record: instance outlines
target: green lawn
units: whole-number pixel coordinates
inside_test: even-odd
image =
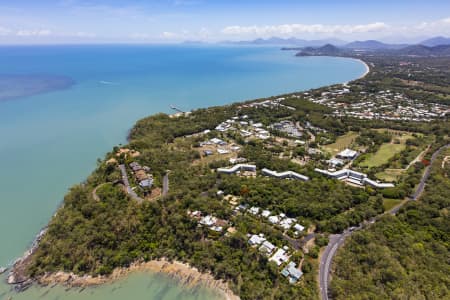
[[[323,149],[328,152],[333,156],[340,152],[341,151],[349,147],[358,136],[359,134],[355,132],[349,132],[344,135],[337,138],[335,143],[323,146]]]
[[[381,145],[379,150],[375,153],[370,155],[363,161],[359,164],[360,166],[365,167],[376,167],[382,165],[386,163],[396,154],[400,152],[405,149],[406,146],[403,144],[395,144],[387,143]]]
[[[383,200],[383,206],[385,211],[388,211],[394,207],[401,203],[402,200],[395,199],[391,199],[385,198]]]
[[[376,173],[375,175],[379,180],[386,181],[390,182],[397,181],[400,176],[404,173],[404,170],[402,169],[387,169],[382,172]]]

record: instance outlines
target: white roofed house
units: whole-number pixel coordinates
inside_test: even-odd
[[[151,188],[153,183],[153,179],[152,178],[148,178],[148,179],[143,180],[139,182],[139,186],[143,188]]]
[[[305,228],[305,227],[299,224],[295,224],[293,227],[294,229],[300,232],[304,230]]]
[[[262,234],[258,235],[252,235],[248,241],[249,244],[253,246],[254,245],[258,245],[262,244],[266,240]]]
[[[223,229],[223,227],[221,226],[211,226],[210,229],[217,232],[221,232]]]
[[[271,261],[273,261],[279,266],[283,263],[288,261],[289,259],[289,257],[284,249],[278,249],[273,256],[268,259]]]
[[[273,244],[266,240],[267,241],[264,241],[259,249],[259,250],[267,255],[269,255],[277,248]]]
[[[249,210],[250,213],[254,215],[258,215],[260,210],[260,208],[258,207],[251,207]]]
[[[272,213],[268,210],[263,210],[261,214],[262,216],[266,218],[270,216],[271,214]]]
[[[282,220],[281,219],[280,226],[286,230],[290,229],[292,226],[292,225],[296,220],[292,218],[286,218]]]
[[[225,149],[219,149],[221,148],[217,149],[217,152],[220,154],[226,154],[230,153],[230,151]]]
[[[278,224],[279,222],[279,217],[277,216],[270,216],[268,219],[270,223],[274,224]]]
[[[292,261],[288,263],[288,264],[281,272],[282,275],[288,278],[290,283],[293,284],[297,282],[302,276],[303,274],[300,270],[296,268],[296,264]]]
[[[349,149],[345,149],[337,154],[336,157],[338,158],[350,160],[355,159],[358,153],[359,152]]]
[[[212,226],[216,223],[217,219],[217,218],[210,215],[208,215],[204,217],[198,222],[202,225],[208,226]]]
[[[210,141],[215,144],[220,145],[225,145],[228,144],[224,141],[218,138],[212,138]]]
[[[335,168],[335,167],[339,166],[343,166],[345,164],[343,160],[338,158],[333,158],[327,161],[329,165]]]

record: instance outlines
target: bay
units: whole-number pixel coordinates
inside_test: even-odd
[[[147,46],[125,45],[104,45],[98,46],[16,46],[0,47],[0,76],[58,77],[70,78],[75,84],[53,90],[49,87],[41,88],[32,96],[17,97],[0,103],[0,266],[5,266],[24,252],[40,229],[46,225],[70,187],[84,179],[95,168],[96,160],[101,157],[115,145],[126,142],[127,133],[137,119],[159,112],[172,113],[169,104],[187,110],[303,90],[351,80],[360,77],[365,71],[365,65],[353,59],[325,57],[295,57],[293,52],[285,51],[270,47],[189,46],[159,45]],[[149,274],[137,274],[117,284],[133,299],[179,299],[179,287],[175,282],[161,276],[151,275],[151,281],[167,287],[162,290],[138,288],[140,282],[148,281]],[[41,295],[39,299],[111,299],[111,289],[115,288],[114,284],[109,287],[102,287],[91,293],[66,293],[61,287],[45,292],[36,287],[18,296],[13,294],[14,299],[37,299],[36,295]],[[210,292],[198,289],[191,296],[200,299]],[[0,283],[0,295],[11,288]]]

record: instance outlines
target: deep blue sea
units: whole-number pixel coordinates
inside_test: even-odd
[[[0,266],[6,265],[25,251],[38,231],[47,224],[70,186],[83,180],[95,167],[96,159],[103,156],[112,146],[125,142],[127,132],[137,119],[159,112],[171,113],[170,104],[185,110],[298,91],[351,80],[360,77],[365,71],[365,66],[359,61],[342,58],[320,57],[295,57],[293,52],[267,47],[187,46],[156,46],[104,45],[100,46],[0,46]],[[46,290],[34,288],[21,295],[13,295],[13,299],[72,299],[123,299],[125,294],[132,299],[208,299],[212,296],[206,291],[196,291],[188,295],[173,282],[163,277],[145,274],[128,278],[116,284],[82,292],[66,292],[61,288]],[[0,283],[0,299],[6,298],[9,287]]]

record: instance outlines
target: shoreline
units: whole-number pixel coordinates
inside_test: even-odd
[[[164,258],[160,260],[153,260],[146,262],[136,262],[127,267],[114,269],[110,275],[100,276],[94,277],[90,275],[85,275],[81,276],[77,274],[60,271],[53,273],[48,273],[34,279],[35,282],[42,286],[48,286],[61,285],[70,288],[80,288],[93,287],[105,284],[113,283],[127,277],[132,273],[143,273],[148,272],[154,274],[159,274],[167,276],[171,279],[175,280],[182,286],[191,289],[198,287],[202,287],[210,290],[218,294],[225,300],[238,300],[240,299],[228,286],[226,281],[216,279],[209,273],[201,273],[198,269],[180,261],[169,261]]]
[[[364,74],[360,77],[358,79],[354,79],[356,80],[361,79],[365,77],[369,74],[370,70],[370,68],[368,64],[361,59],[355,58],[354,59],[358,61],[359,61],[365,65],[366,70]],[[352,81],[354,81],[353,79]]]
[[[348,58],[352,59],[361,63],[365,66],[365,72],[359,77],[350,81],[348,81],[340,84],[344,85],[348,85],[350,82],[362,79],[366,77],[370,72],[370,68],[368,64],[364,61],[362,59],[351,57],[345,57],[343,58]],[[340,57],[338,56],[331,56],[334,57]]]
[[[228,300],[236,300],[240,298],[231,291],[226,281],[221,280],[217,280],[209,273],[201,273],[198,269],[187,264],[177,261],[170,262],[164,258],[161,260],[154,260],[147,262],[135,262],[126,268],[116,268],[111,275],[94,277],[90,275],[78,275],[61,271],[46,274],[42,276],[28,279],[32,281],[44,286],[49,285],[60,284],[70,288],[83,287],[93,287],[114,282],[124,278],[133,272],[150,272],[154,274],[164,274],[177,281],[177,283],[185,287],[191,288],[201,286],[211,290],[217,292]],[[350,57],[344,57],[347,58],[357,60],[364,64],[366,71],[362,76],[339,84],[346,85],[350,82],[364,78],[370,71],[368,64],[361,59]],[[28,250],[23,258],[16,260],[22,262],[31,257],[33,251]],[[173,117],[190,112],[177,112],[172,114],[167,113],[168,116]],[[33,244],[32,249],[37,248],[39,240],[36,240]],[[16,266],[12,266],[12,271],[16,270]],[[223,104],[219,106],[230,105],[228,104]],[[295,91],[289,94],[298,93]],[[253,102],[258,100],[249,100]]]

